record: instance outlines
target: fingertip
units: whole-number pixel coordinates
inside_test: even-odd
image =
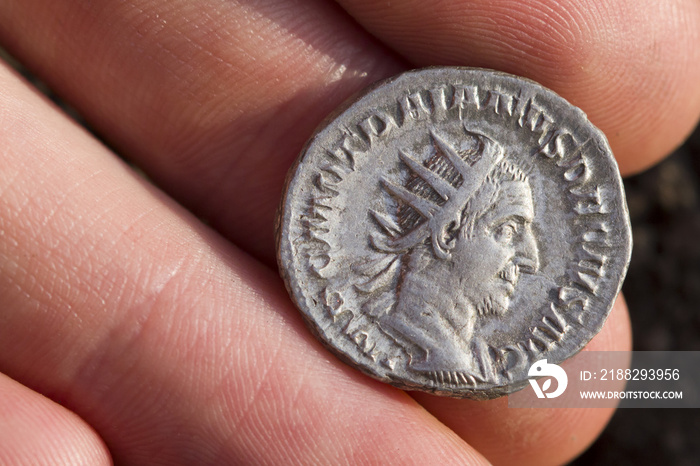
[[[650,0],[592,0],[578,1],[530,0],[524,1],[502,0],[458,0],[429,4],[413,0],[398,0],[388,6],[384,3],[365,0],[340,0],[341,4],[370,31],[417,65],[455,65],[491,68],[530,78],[557,92],[587,113],[591,121],[606,133],[623,174],[636,173],[652,165],[668,154],[688,136],[700,118],[700,24],[700,3],[694,0],[676,0],[665,2]]]
[[[611,311],[602,329],[586,346],[583,351],[632,351],[632,330],[627,305],[621,292],[614,303]]]
[[[105,465],[113,464],[108,449],[94,430],[75,414],[50,400],[5,376],[0,374],[0,464],[7,465],[74,465],[78,464]]]
[[[561,464],[570,461],[589,447],[601,433],[614,413],[615,408],[509,408],[507,397],[486,401],[458,400],[438,397],[416,392],[413,397],[429,411],[479,451],[494,464],[519,464],[526,465]],[[624,298],[620,295],[614,304],[612,310],[601,331],[589,343],[583,351],[629,351],[631,347],[631,327]]]

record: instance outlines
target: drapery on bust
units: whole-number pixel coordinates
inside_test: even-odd
[[[402,150],[398,155],[409,171],[408,181],[402,187],[384,178],[382,187],[396,200],[397,208],[392,220],[373,211],[375,219],[384,227],[385,235],[373,235],[374,249],[399,256],[401,264],[397,271],[394,303],[379,318],[380,327],[407,352],[409,369],[437,374],[446,372],[466,383],[483,379],[489,369],[486,362],[475,358],[473,348],[485,343],[473,334],[478,319],[501,318],[506,315],[521,273],[535,273],[539,268],[538,249],[532,229],[534,210],[532,192],[527,174],[507,157],[502,146],[487,136],[464,128],[464,136],[472,142],[467,150],[459,151],[435,131],[430,131],[435,153],[423,164]]]

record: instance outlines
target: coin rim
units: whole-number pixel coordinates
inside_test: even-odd
[[[479,388],[472,387],[426,386],[418,382],[412,383],[404,377],[392,378],[386,370],[378,371],[371,365],[357,361],[351,355],[334,344],[333,339],[326,334],[313,316],[310,305],[308,311],[303,304],[309,298],[305,295],[298,276],[302,271],[288,270],[284,263],[293,263],[294,257],[290,241],[284,248],[285,232],[291,225],[291,216],[287,221],[286,211],[292,212],[289,197],[298,175],[311,147],[333,123],[372,94],[399,80],[407,80],[411,77],[443,71],[456,72],[462,71],[471,74],[482,73],[495,77],[532,85],[554,101],[558,100],[568,108],[575,111],[589,126],[588,130],[602,147],[602,152],[611,164],[610,168],[613,175],[609,181],[616,184],[619,191],[622,223],[620,229],[626,236],[626,257],[621,258],[622,267],[615,288],[616,292],[606,307],[599,325],[590,330],[590,337],[579,339],[577,344],[573,344],[569,356],[559,360],[551,359],[550,363],[558,364],[575,356],[601,331],[610,314],[620,292],[629,267],[633,245],[632,232],[624,187],[617,162],[605,134],[591,122],[583,110],[569,102],[554,91],[530,79],[491,69],[475,67],[452,67],[434,66],[407,71],[376,82],[354,93],[323,119],[314,130],[311,136],[301,149],[300,154],[291,166],[285,178],[282,196],[275,219],[275,235],[278,269],[292,301],[303,317],[306,325],[314,336],[337,357],[345,363],[374,378],[401,389],[422,391],[444,396],[482,400],[500,397],[527,387],[528,379],[501,385]]]

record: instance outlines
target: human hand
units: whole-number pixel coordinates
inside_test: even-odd
[[[607,409],[508,410],[506,399],[472,402],[403,392],[369,378],[341,363],[314,340],[293,308],[274,269],[273,220],[286,171],[315,126],[338,104],[360,88],[407,68],[435,64],[489,67],[528,77],[550,87],[586,111],[592,121],[608,135],[623,174],[638,171],[662,158],[689,133],[700,113],[700,4],[694,1],[416,1],[314,0],[104,0],[100,2],[28,0],[0,4],[0,42],[78,109],[101,135],[145,172],[163,191],[153,188],[83,130],[63,116],[3,66],[0,72],[0,353],[0,455],[2,463],[87,464],[266,463],[562,463],[579,453],[597,436],[613,412]],[[602,331],[586,349],[630,350],[630,331],[624,302],[619,300]],[[208,222],[206,227],[180,204]]]

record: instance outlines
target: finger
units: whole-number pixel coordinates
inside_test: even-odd
[[[565,0],[460,0],[437,2],[414,0],[379,2],[368,0],[337,0],[369,31],[419,66],[445,64],[493,68],[531,78],[556,91],[586,112],[593,123],[602,129],[608,137],[623,173],[637,172],[655,163],[683,141],[697,124],[700,106],[700,3],[695,0],[676,0],[664,2],[653,0]]]
[[[273,255],[271,224],[279,197],[280,183],[289,164],[316,123],[337,104],[361,86],[396,72],[402,65],[324,1],[259,2],[253,7],[239,3],[140,1],[102,3],[100,8],[83,8],[80,2],[34,0],[0,8],[0,33],[9,48],[35,68],[89,117],[92,123],[148,171],[151,177],[230,239],[270,261]],[[625,172],[634,171],[660,157],[692,123],[697,93],[682,98],[679,111],[674,114],[682,86],[676,85],[694,72],[696,47],[686,51],[687,37],[663,55],[663,63],[623,51],[620,70],[628,70],[629,57],[638,57],[632,86],[627,75],[612,80],[601,67],[616,50],[618,36],[592,41],[592,48],[580,47],[595,58],[586,74],[567,66],[570,50],[562,51],[558,35],[568,25],[553,21],[547,34],[555,40],[542,40],[532,20],[527,21],[528,6],[494,4],[491,16],[470,9],[465,19],[462,3],[442,2],[416,18],[410,31],[398,35],[397,48],[412,35],[434,48],[418,57],[413,46],[407,54],[416,61],[431,55],[435,62],[489,66],[527,75],[546,83],[582,106],[609,136]],[[376,7],[360,2],[345,5],[377,34],[392,39],[389,15],[406,22],[425,5],[399,1],[389,13],[382,9],[378,28],[368,17]],[[465,21],[483,19],[498,26],[511,10],[520,17],[504,25],[513,28],[513,34],[481,34],[480,29],[447,24],[437,32],[426,20],[443,11],[447,4],[457,9],[451,18]],[[602,13],[595,31],[627,31],[623,43],[629,48],[659,34],[645,23],[626,29],[617,24],[617,16]],[[695,38],[692,17],[654,43],[665,45],[684,32]],[[673,105],[651,105],[668,89]],[[637,83],[639,74],[649,78]],[[444,31],[454,31],[453,40]]]
[[[111,464],[111,459],[108,451],[99,437],[87,424],[74,414],[59,405],[0,374],[0,464],[8,466],[17,465],[76,465],[80,464],[107,465]]]
[[[240,193],[243,193],[250,192],[250,184],[250,180],[240,180],[240,183],[238,183],[238,187],[236,188],[240,188],[242,186],[246,186],[248,190],[248,191],[241,190]],[[246,233],[246,234],[250,234],[253,230],[247,229],[247,226],[243,224],[238,225],[241,226],[242,226],[241,231],[247,232]],[[254,179],[257,184],[258,180],[258,179],[253,177],[249,177],[247,178]],[[221,172],[220,168],[221,167],[217,165],[217,170],[218,168],[220,173]],[[246,197],[243,196],[237,196],[242,199]],[[245,212],[243,212],[243,217],[242,217],[239,215],[242,219],[245,215]],[[236,209],[236,214],[237,216],[240,212],[239,213]],[[210,186],[210,185],[206,185],[208,189]],[[119,15],[116,15],[117,18],[119,18]],[[208,138],[204,138],[207,139],[207,143],[209,140]],[[57,66],[60,66],[60,64],[57,64]],[[116,70],[116,72],[119,72],[119,70]],[[334,99],[337,96],[333,96]],[[264,212],[263,212],[263,215],[265,215]],[[272,209],[271,207],[270,212]],[[264,211],[264,209],[262,209],[263,211]],[[255,162],[254,160],[253,163]]]
[[[132,173],[101,146],[41,101],[4,68],[0,69],[0,167],[0,303],[0,369],[26,385],[53,398],[82,417],[102,436],[119,464],[319,464],[454,461],[479,464],[484,459],[405,394],[352,371],[322,349],[304,329],[276,274],[226,243]]]
[[[0,4],[0,37],[10,50],[39,73],[89,119],[90,123],[147,172],[151,178],[234,242],[271,262],[274,256],[272,223],[285,173],[316,125],[335,107],[355,91],[401,69],[397,60],[363,31],[335,4],[322,0],[268,0],[259,2],[200,0],[106,0],[98,7],[86,7],[83,1],[29,0]]]
[[[414,394],[415,398],[432,413],[483,454],[493,464],[564,464],[585,450],[600,434],[614,412],[614,408],[535,408],[529,409],[509,408],[507,398],[478,402],[445,399],[423,394]],[[631,329],[625,300],[620,296],[600,333],[587,345],[584,351],[631,351]]]

